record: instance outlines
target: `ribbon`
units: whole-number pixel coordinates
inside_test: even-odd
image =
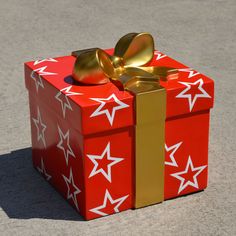
[[[95,48],[72,52],[72,55],[77,57],[74,66],[72,75],[74,79],[82,83],[89,84],[103,84],[111,81],[121,90],[127,90],[135,95],[135,104],[134,102],[136,116],[135,133],[135,164],[134,183],[135,187],[134,194],[134,207],[137,208],[160,202],[164,200],[164,156],[166,105],[166,91],[160,84],[160,79],[165,80],[172,78],[176,78],[177,70],[173,68],[148,66],[152,59],[154,54],[154,42],[152,36],[147,33],[129,33],[121,38],[117,43],[114,50],[114,55],[111,56],[101,49]]]
[[[138,86],[139,89],[141,83],[143,87],[159,87],[158,83],[160,79],[165,80],[173,78],[179,71],[175,69],[166,67],[146,66],[152,59],[154,54],[154,41],[152,36],[148,33],[129,33],[121,38],[117,43],[114,49],[114,54],[112,57],[103,50],[99,48],[86,49],[73,52],[71,54],[77,57],[74,67],[72,77],[78,81],[87,84],[103,84],[111,81],[116,84],[117,87],[122,90],[136,91]]]

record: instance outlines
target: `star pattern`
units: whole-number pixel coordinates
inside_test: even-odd
[[[76,158],[76,157],[70,145],[70,129],[65,134],[62,129],[58,125],[58,139],[57,148],[63,151],[66,164],[63,168],[67,167],[66,175],[60,172],[61,180],[65,180],[64,190],[68,200],[71,199],[79,211],[78,200],[78,195],[81,191],[77,184],[78,179],[74,175],[76,170],[70,167],[71,161],[70,157]],[[116,168],[114,165],[118,164],[117,169],[123,162],[124,158],[111,156],[111,144],[109,141],[104,150],[98,153],[102,155],[87,154],[87,158],[91,161],[91,169],[88,178],[104,177],[110,183],[114,180]],[[187,163],[185,161],[183,168],[169,168],[173,171],[180,171],[175,173],[171,173],[169,178],[175,181],[179,194],[191,187],[198,189],[200,184],[198,177],[207,168],[207,165],[194,167],[191,156],[188,156]],[[116,111],[129,107],[129,105],[119,100],[115,94],[112,94],[102,98],[88,98],[98,103],[92,105],[97,105],[90,117],[105,115],[101,118],[107,119],[111,127],[115,120]],[[111,212],[118,213],[122,205],[130,195],[119,195],[114,199],[114,194],[112,190],[103,186],[102,195],[100,201],[94,204],[89,211],[102,216],[107,216]],[[194,109],[194,106],[198,98],[212,98],[204,88],[204,81],[200,77],[198,80],[194,82],[177,82],[185,86],[181,92],[175,98],[187,98],[190,112]],[[40,68],[34,69],[31,73],[32,82],[35,87],[37,92],[41,89],[47,88],[47,84],[43,80],[43,75],[56,75],[57,73],[48,71],[46,66],[41,67],[43,62],[57,62],[57,60],[52,58],[46,58],[46,59],[34,61],[34,65],[39,65]],[[72,85],[62,89],[54,94],[56,100],[60,102],[60,106],[56,101],[58,108],[62,110],[62,114],[65,119],[68,110],[73,111],[71,104],[73,105],[68,97],[72,96],[83,95],[82,93],[72,91],[73,87]],[[183,141],[170,146],[165,145],[166,155],[165,165],[174,167],[178,167],[178,157],[176,160],[176,156],[181,150]],[[43,122],[39,107],[37,107],[37,117],[32,119],[37,129],[37,141],[42,143],[45,148],[49,140],[45,140],[47,127]],[[53,173],[47,173],[47,160],[40,156],[41,158],[39,163],[36,167],[39,172],[44,176],[47,181],[54,177]],[[195,81],[193,80],[187,80],[192,78],[200,74],[191,68],[177,69],[186,74],[186,81]],[[153,53],[156,55],[155,60],[160,60],[168,56],[157,51]]]
[[[45,71],[47,68],[47,66],[43,66],[45,67],[41,67],[33,70],[32,73],[38,72],[39,75],[57,75],[57,73],[46,71]]]
[[[174,167],[178,167],[178,165],[175,159],[174,155],[175,153],[178,149],[182,143],[183,142],[180,142],[176,144],[169,147],[165,144],[165,149],[168,154],[171,150],[171,152],[168,156],[170,160],[171,161],[165,161],[165,165],[174,166]]]
[[[37,93],[40,85],[41,88],[44,88],[44,84],[43,84],[41,76],[39,75],[34,71],[32,71],[31,73],[31,77],[35,82],[36,89]]]
[[[55,75],[58,73],[48,72],[44,70],[48,67],[46,66],[43,67],[35,69],[31,72],[31,75],[30,75],[33,80],[35,81],[36,90],[38,93],[39,85],[42,88],[44,88],[43,79],[42,81],[41,75]]]
[[[182,69],[178,69],[178,71],[185,72],[189,73],[188,78],[191,78],[195,76],[200,74],[200,73],[196,71],[191,68],[186,68]]]
[[[95,175],[100,173],[110,182],[112,182],[111,171],[111,167],[116,164],[123,160],[125,158],[112,157],[110,153],[110,142],[109,142],[101,155],[87,155],[89,159],[93,162],[94,166],[94,167],[89,176],[89,178],[95,176]],[[110,161],[110,163],[106,165],[106,169],[108,170],[104,170],[103,167],[100,167],[99,169],[99,163],[104,160],[106,161]]]
[[[41,141],[40,140],[42,141],[45,148],[46,148],[45,134],[46,126],[42,121],[41,114],[38,106],[37,109],[37,119],[33,118],[32,119],[37,129],[37,141]]]
[[[189,108],[190,112],[191,112],[194,106],[194,105],[198,98],[211,98],[211,96],[203,89],[203,85],[204,83],[202,79],[198,79],[197,81],[193,82],[178,82],[181,84],[185,85],[186,87],[183,91],[176,96],[176,98],[187,98],[189,103]],[[197,94],[196,92],[194,95],[194,97],[191,93],[191,91],[194,92],[194,87],[197,87],[194,85],[198,85],[198,87],[197,89],[202,93]],[[190,93],[187,93],[188,92]]]
[[[70,168],[70,174],[69,178],[64,175],[62,175],[65,182],[67,186],[67,199],[72,199],[78,211],[79,211],[79,209],[77,199],[77,194],[78,194],[82,191],[75,185],[72,171],[72,168]]]
[[[43,159],[41,156],[41,166],[39,167],[37,167],[37,169],[44,177],[48,182],[51,178],[51,174],[50,176],[46,171]]]
[[[156,52],[155,50],[154,55],[156,55],[156,60],[159,60],[167,56],[167,55],[161,53],[157,51]]]
[[[111,94],[108,98],[90,98],[90,99],[98,102],[101,103],[99,107],[92,113],[90,117],[94,117],[105,114],[106,115],[111,126],[113,125],[113,123],[115,116],[115,112],[118,110],[123,109],[129,107],[129,105],[125,103],[124,103],[117,98],[115,94]],[[108,109],[103,109],[107,102],[111,101],[113,100],[119,105],[112,108],[112,112],[110,113]]]
[[[191,186],[198,189],[199,187],[197,179],[197,177],[207,166],[207,165],[196,167],[194,167],[191,158],[191,156],[189,156],[185,170],[183,171],[172,174],[170,175],[180,180],[180,185],[178,190],[178,194],[179,194],[185,189],[189,186]],[[181,175],[184,175],[188,174],[188,178],[186,181],[186,178]],[[190,176],[192,173],[192,176],[191,176],[193,181],[189,180],[189,174]],[[194,172],[196,173],[193,173]]]
[[[119,212],[119,208],[122,203],[127,199],[129,195],[124,196],[120,198],[113,200],[108,190],[106,188],[104,200],[102,205],[95,208],[88,210],[99,215],[104,216],[108,215],[108,214],[104,212],[104,211],[107,206],[108,204],[108,200],[111,205],[116,205],[113,208],[114,212]],[[103,211],[101,211],[102,209]]]
[[[52,58],[45,58],[47,59],[38,60],[34,61],[34,65],[38,65],[39,64],[47,61],[48,62],[58,62],[56,59]]]
[[[80,93],[71,91],[72,85],[67,87],[66,87],[60,90],[61,93],[63,91],[65,94],[65,96],[79,95],[83,95],[83,93]]]
[[[58,131],[60,138],[60,140],[58,144],[57,143],[57,148],[61,149],[63,151],[66,163],[68,166],[69,157],[70,155],[75,158],[75,155],[69,143],[69,130],[64,134],[58,125]]]
[[[62,89],[56,94],[55,98],[60,102],[63,115],[63,118],[65,118],[66,114],[66,109],[68,109],[72,111],[73,111],[73,110],[70,103],[68,98],[66,97],[69,96],[78,95],[82,95],[82,93],[74,92],[70,91],[72,87],[73,86],[70,86],[66,87]],[[61,93],[64,92],[65,94]]]

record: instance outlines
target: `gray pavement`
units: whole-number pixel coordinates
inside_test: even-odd
[[[0,90],[0,235],[184,235],[236,235],[236,111],[236,82],[235,78],[236,70],[236,0],[200,1],[188,0],[178,1],[171,0],[151,1],[106,1],[68,1],[0,0]],[[215,80],[216,88],[215,106],[211,113],[211,125],[209,155],[209,186],[206,191],[177,199],[167,201],[161,204],[137,210],[131,210],[107,217],[87,222],[83,221],[78,215],[33,169],[31,163],[29,113],[27,95],[24,85],[23,62],[35,59],[69,54],[73,50],[98,46],[104,48],[112,47],[119,37],[129,32],[140,32],[148,31],[154,36],[156,43],[156,48],[209,76]]]

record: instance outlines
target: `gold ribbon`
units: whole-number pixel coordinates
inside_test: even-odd
[[[108,55],[104,50],[97,48],[76,51],[71,54],[77,57],[73,70],[73,78],[81,83],[90,84],[103,84],[111,81],[121,90],[127,90],[131,92],[135,95],[135,109],[136,113],[135,136],[135,186],[134,207],[137,208],[163,201],[164,197],[164,155],[166,103],[166,92],[159,82],[160,79],[167,80],[167,78],[176,77],[177,70],[173,68],[161,67],[147,66],[152,59],[154,54],[154,42],[152,36],[147,33],[129,33],[121,38],[117,43],[115,47],[113,56]]]

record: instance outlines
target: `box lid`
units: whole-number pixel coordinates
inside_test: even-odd
[[[63,56],[65,57],[49,58],[25,63],[25,83],[27,88],[31,94],[36,96],[43,102],[44,102],[53,109],[57,108],[61,111],[63,118],[67,120],[71,125],[81,133],[85,135],[130,126],[135,123],[134,103],[134,99],[133,95],[126,91],[120,91],[114,84],[110,83],[102,85],[85,85],[74,81],[71,75],[75,59],[73,56]],[[200,111],[208,109],[213,106],[214,89],[214,84],[211,79],[188,67],[178,62],[158,51],[155,51],[153,59],[149,66],[164,66],[179,69],[179,74],[178,78],[165,81],[161,81],[161,85],[167,89],[167,118]],[[113,48],[106,51],[112,55]]]

